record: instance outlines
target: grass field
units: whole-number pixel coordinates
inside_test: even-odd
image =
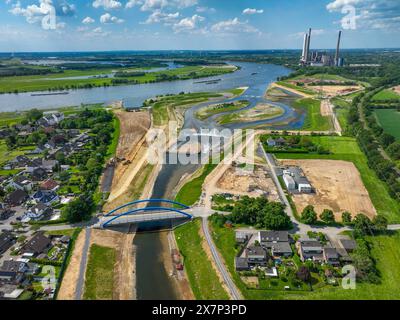
[[[201,175],[195,178],[188,182],[180,189],[175,198],[175,201],[186,205],[191,206],[197,202],[201,196],[203,183],[206,178],[215,168],[218,164],[207,164],[203,167]]]
[[[241,109],[245,107],[249,104],[249,102],[245,100],[240,100],[242,101],[236,101],[231,104],[225,104],[223,103],[215,105],[212,105],[201,109],[196,113],[196,117],[201,120],[204,120],[214,115],[226,112],[236,111]]]
[[[378,122],[385,132],[390,134],[394,136],[397,140],[400,140],[400,112],[395,109],[376,109],[375,112]]]
[[[360,173],[363,182],[378,213],[383,215],[388,219],[390,223],[396,223],[400,222],[400,203],[391,198],[388,192],[386,185],[378,178],[373,170],[368,167],[367,158],[360,149],[355,139],[348,137],[323,136],[319,137],[310,137],[315,144],[323,146],[325,149],[329,150],[333,153],[328,155],[282,153],[276,154],[276,157],[282,159],[324,159],[341,160],[353,162]]]
[[[107,155],[106,157],[109,158],[114,157],[116,154],[116,152],[118,145],[120,134],[120,122],[118,118],[119,117],[114,116],[113,125],[114,129],[112,141],[110,145],[108,146]]]
[[[302,109],[306,111],[307,115],[302,129],[310,131],[329,131],[332,127],[330,117],[325,117],[321,115],[321,109],[320,111],[321,103],[319,100],[312,99],[306,98],[308,99],[300,99],[294,102],[293,107]]]
[[[337,97],[332,99],[332,103],[334,104],[335,108],[335,112],[342,129],[345,130],[347,127],[348,123],[347,119],[349,111],[351,104],[347,101],[339,97]]]
[[[209,99],[222,97],[222,94],[214,93],[190,93],[186,94],[182,94],[169,96],[164,96],[160,98],[157,102],[155,102],[152,108],[152,112],[154,125],[159,126],[165,125],[168,123],[169,119],[168,109],[180,107],[185,107],[208,101]]]
[[[84,297],[85,300],[111,300],[113,296],[114,268],[116,257],[115,249],[100,246],[93,244],[90,248],[89,258],[87,263],[85,284]]]
[[[185,267],[194,295],[197,300],[223,300],[230,298],[222,286],[220,281],[207,256],[202,246],[202,239],[199,234],[201,221],[197,219],[182,226],[181,226],[175,230],[175,235],[180,251],[184,258]]]
[[[378,92],[377,94],[373,96],[372,101],[387,100],[396,100],[400,101],[400,95],[399,95],[395,92],[392,90],[388,89]]]
[[[222,255],[235,283],[246,299],[264,299],[283,300],[287,299],[300,300],[316,300],[320,299],[329,300],[336,300],[340,299],[353,300],[397,299],[400,299],[400,265],[398,262],[400,258],[400,248],[398,244],[400,241],[400,231],[389,235],[383,235],[367,238],[370,242],[372,246],[372,254],[376,261],[378,270],[380,271],[382,283],[378,285],[363,283],[356,283],[356,290],[345,290],[340,287],[327,286],[310,291],[304,291],[298,292],[278,290],[257,290],[247,289],[234,269],[234,258],[236,254],[235,243],[235,235],[233,229],[221,228],[212,225],[212,233],[214,241],[221,255]]]
[[[277,84],[288,88],[291,89],[293,89],[308,95],[315,95],[315,92],[312,91],[302,87],[294,85],[294,84],[289,83],[285,81],[278,81]]]

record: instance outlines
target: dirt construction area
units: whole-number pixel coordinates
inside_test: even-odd
[[[251,197],[258,197],[262,195],[266,195],[270,201],[279,201],[279,197],[273,181],[264,165],[255,165],[253,170],[245,168],[241,168],[238,166],[230,166],[228,169],[217,182],[216,187],[220,193],[230,193],[236,195],[247,195]]]
[[[327,97],[334,97],[340,95],[351,94],[349,93],[355,92],[362,89],[362,87],[361,86],[353,85],[324,85],[322,86],[306,86],[307,88],[316,92],[321,92]]]
[[[325,209],[329,209],[334,212],[337,221],[341,221],[341,214],[345,211],[349,212],[354,216],[361,212],[371,218],[377,214],[357,169],[352,162],[329,160],[284,160],[280,162],[284,165],[301,167],[305,175],[309,180],[315,189],[316,194],[297,194],[292,196],[298,212],[301,213],[307,205],[313,205],[318,215]]]
[[[393,87],[392,90],[396,93],[400,95],[400,84],[399,86]]]

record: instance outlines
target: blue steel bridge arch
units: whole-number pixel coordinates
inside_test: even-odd
[[[131,202],[125,204],[121,206],[116,208],[117,209],[112,210],[103,216],[109,216],[118,211],[129,206],[142,203],[168,203],[177,205],[183,208],[184,209],[190,209],[190,207],[181,203],[172,200],[162,199],[147,199],[143,200],[138,200]]]
[[[166,211],[179,213],[184,216],[190,219],[194,218],[193,217],[192,215],[178,209],[173,208],[157,207],[148,207],[144,208],[140,208],[128,211],[119,215],[112,217],[111,219],[104,223],[102,225],[103,228],[107,227],[111,222],[116,220],[124,216],[133,215],[139,212],[146,211]]]

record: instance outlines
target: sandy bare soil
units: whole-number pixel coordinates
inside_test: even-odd
[[[246,195],[252,197],[258,197],[265,193],[267,193],[269,201],[279,201],[279,196],[272,179],[269,175],[265,166],[255,165],[254,171],[250,171],[236,167],[231,166],[218,181],[216,185],[217,191],[221,193],[229,193],[237,195]]]
[[[337,221],[341,221],[341,214],[345,211],[349,211],[354,216],[359,213],[363,213],[372,219],[377,214],[357,169],[352,162],[329,160],[283,160],[281,164],[300,166],[311,183],[316,190],[316,194],[306,195],[308,194],[292,195],[297,209],[300,213],[308,205],[313,205],[319,215],[325,209],[330,209],[334,212]]]
[[[399,86],[393,87],[392,90],[398,94],[400,95],[400,84]]]
[[[130,300],[135,299],[135,289],[134,262],[135,260],[133,242],[135,234],[130,234],[108,230],[93,229],[91,237],[90,245],[95,244],[115,249],[116,251],[116,263],[114,267],[114,285],[113,300]]]
[[[83,248],[84,246],[86,229],[81,231],[75,243],[74,249],[68,266],[64,275],[58,295],[56,300],[75,300],[75,295],[76,287],[79,275],[79,270],[81,262]]]
[[[322,86],[307,86],[306,85],[307,89],[313,90],[315,92],[322,92],[325,96],[330,97],[334,97],[339,95],[348,94],[362,89],[362,87],[358,85],[324,85]]]
[[[118,110],[114,112],[120,121],[120,136],[117,151],[117,158],[120,159],[115,170],[111,193],[109,198],[110,202],[125,192],[136,174],[135,168],[139,169],[144,163],[139,163],[139,168],[137,162],[144,153],[143,149],[145,149],[145,136],[150,127],[151,123],[150,114],[147,112],[129,112]]]

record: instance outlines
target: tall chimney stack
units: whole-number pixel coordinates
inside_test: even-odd
[[[341,35],[342,31],[339,31],[337,45],[335,57],[335,65],[338,66],[339,66],[340,50]]]
[[[311,36],[312,30],[310,27],[309,30],[307,44],[306,60],[307,63],[309,61],[310,49]]]

